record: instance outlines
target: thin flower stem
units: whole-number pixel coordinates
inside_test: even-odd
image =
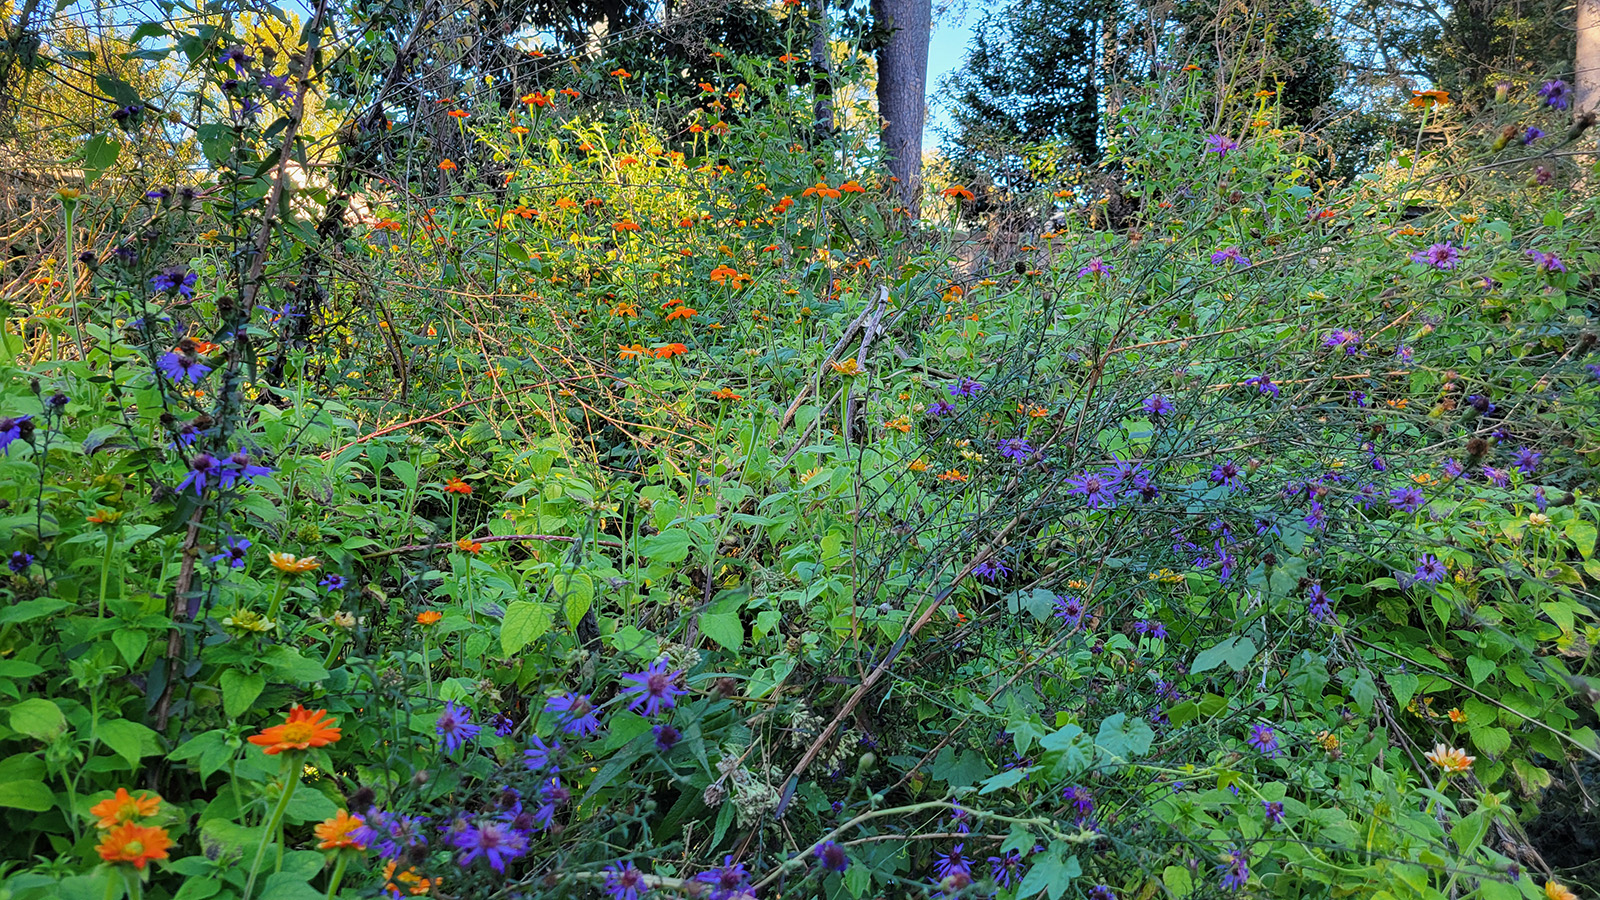
[[[341,850],[338,856],[335,868],[330,878],[328,890],[326,896],[327,900],[334,900],[348,864],[349,851]]]
[[[253,888],[269,845],[276,835],[278,848],[277,870],[282,868],[282,821],[288,805],[300,780],[303,769],[300,752],[291,751],[286,755],[285,764],[290,768],[288,781],[267,823],[249,872],[246,885],[242,896],[243,900],[251,900]]]

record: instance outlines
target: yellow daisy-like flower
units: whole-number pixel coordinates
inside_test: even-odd
[[[290,553],[270,552],[269,559],[271,565],[286,574],[292,575],[305,573],[320,568],[321,562],[315,557],[300,558]]]
[[[1437,766],[1446,774],[1456,774],[1468,771],[1476,758],[1468,755],[1462,749],[1449,747],[1442,743],[1438,743],[1433,751],[1424,754],[1425,758]]]
[[[1568,888],[1552,880],[1545,882],[1544,891],[1549,900],[1577,900],[1577,895]]]
[[[849,358],[841,362],[837,361],[829,363],[831,370],[838,374],[846,376],[855,376],[861,374],[862,370],[855,358]]]

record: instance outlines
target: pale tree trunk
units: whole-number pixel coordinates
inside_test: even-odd
[[[872,10],[876,27],[888,31],[886,42],[877,50],[877,101],[882,122],[881,139],[890,172],[897,180],[893,185],[907,215],[915,219],[919,212],[922,171],[922,136],[926,114],[926,84],[932,13],[931,0],[872,0]]]
[[[1579,115],[1593,111],[1600,111],[1600,0],[1577,0],[1575,72],[1575,113]]]
[[[832,81],[831,54],[827,0],[810,0],[809,7],[812,29],[811,58],[814,98],[814,134],[818,144],[825,142],[832,135],[834,128],[834,113],[832,101]]]

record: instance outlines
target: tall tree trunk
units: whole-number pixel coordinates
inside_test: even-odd
[[[834,129],[834,111],[832,101],[832,81],[831,54],[827,0],[810,0],[809,9],[812,30],[811,51],[811,62],[814,97],[814,131],[816,143],[821,144],[830,138]]]
[[[908,215],[913,218],[919,215],[922,169],[922,135],[926,114],[926,80],[931,27],[931,0],[871,0],[875,27],[887,31],[887,39],[877,52],[878,79],[876,92],[882,125],[881,140],[898,195]]]
[[[1579,115],[1592,111],[1600,111],[1600,0],[1577,0],[1575,71],[1575,113]]]

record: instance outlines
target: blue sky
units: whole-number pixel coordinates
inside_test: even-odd
[[[958,68],[963,60],[975,26],[989,4],[982,0],[974,0],[935,14],[935,25],[930,42],[927,84],[928,88],[929,114],[924,133],[924,150],[932,150],[938,147],[937,129],[949,122],[949,115],[941,101],[940,89],[946,75]]]

